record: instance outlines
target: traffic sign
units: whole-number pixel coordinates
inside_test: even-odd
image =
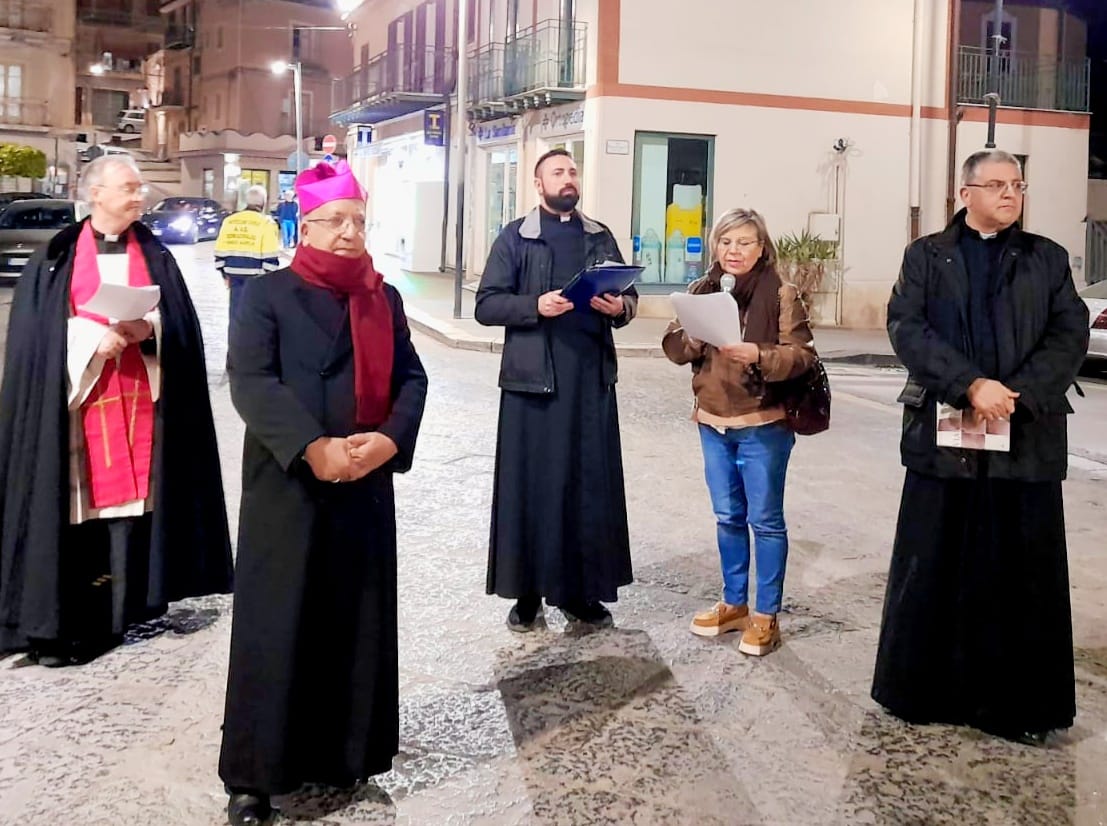
[[[323,136],[321,149],[326,154],[333,154],[337,147],[337,138],[332,134]]]
[[[328,153],[328,154],[324,155],[323,160],[323,161],[328,163],[332,163],[334,159],[334,155]]]
[[[307,170],[310,166],[310,158],[306,153],[293,151],[287,158],[288,166],[291,169]],[[297,156],[299,156],[299,164],[297,164]]]

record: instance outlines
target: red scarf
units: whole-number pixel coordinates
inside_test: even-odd
[[[348,298],[354,356],[357,425],[376,427],[383,423],[391,412],[391,388],[394,347],[391,305],[383,288],[383,277],[374,269],[372,259],[367,252],[357,259],[341,256],[301,244],[297,249],[290,268],[305,282]]]
[[[154,422],[154,410],[148,374],[138,343],[126,347],[118,359],[107,361],[94,387],[80,408],[90,482],[90,503],[93,508],[100,509],[147,498],[149,491]],[[99,288],[101,281],[97,258],[97,244],[90,222],[86,222],[77,240],[70,290],[71,308],[75,315],[108,325],[109,320],[80,308]],[[127,237],[128,285],[135,287],[152,285],[146,261],[139,244],[131,231]]]

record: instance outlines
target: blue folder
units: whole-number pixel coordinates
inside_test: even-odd
[[[561,295],[574,303],[575,309],[588,309],[591,298],[597,295],[611,294],[616,295],[622,294],[634,284],[640,274],[644,271],[644,267],[612,263],[605,263],[588,268],[576,274],[561,290]]]

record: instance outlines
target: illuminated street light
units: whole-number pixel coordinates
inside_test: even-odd
[[[295,155],[296,161],[296,171],[297,177],[302,171],[303,140],[302,133],[302,69],[300,61],[289,63],[285,61],[274,61],[271,65],[271,70],[274,75],[282,75],[289,69],[293,70],[294,82],[296,141]]]

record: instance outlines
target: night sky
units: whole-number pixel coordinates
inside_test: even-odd
[[[1094,177],[1107,178],[1107,0],[1068,0],[1066,5],[1088,22],[1088,56],[1091,61],[1091,141],[1089,167],[1089,174]]]

